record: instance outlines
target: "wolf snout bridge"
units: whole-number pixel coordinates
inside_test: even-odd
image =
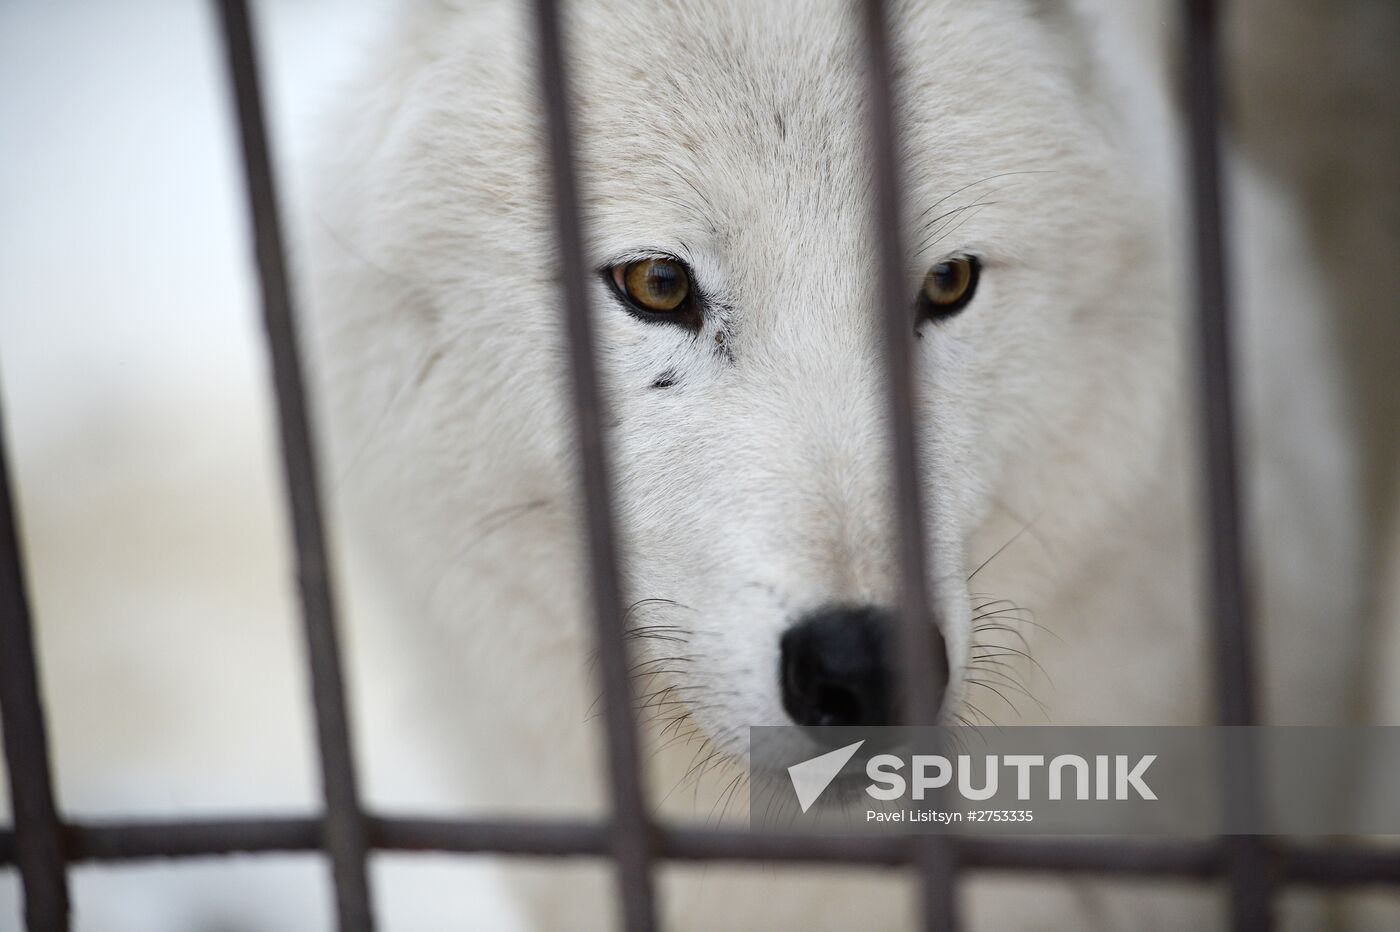
[[[29,932],[61,932],[71,927],[67,869],[74,864],[275,852],[324,852],[331,864],[337,923],[341,932],[367,932],[375,926],[366,857],[373,850],[608,859],[615,866],[623,926],[632,932],[658,928],[652,869],[659,860],[881,865],[913,870],[922,884],[920,927],[931,931],[957,928],[957,881],[965,873],[987,871],[1224,881],[1229,892],[1228,927],[1239,930],[1270,930],[1276,895],[1289,884],[1329,887],[1400,882],[1400,851],[1349,846],[1304,847],[1265,837],[1232,836],[1196,841],[1001,839],[929,835],[837,837],[670,826],[652,822],[645,804],[624,634],[603,411],[597,377],[575,177],[567,69],[557,0],[532,0],[537,32],[540,90],[546,106],[554,214],[563,272],[563,308],[569,336],[574,409],[581,468],[611,783],[611,814],[605,821],[376,818],[361,805],[353,760],[315,461],[254,45],[246,0],[216,0],[239,130],[273,376],[310,674],[325,810],[311,817],[79,822],[62,819],[55,802],[14,503],[0,447],[0,701],[13,807],[13,829],[0,831],[0,865],[19,869]],[[1189,118],[1202,417],[1216,697],[1220,725],[1256,723],[1231,374],[1231,341],[1220,156],[1217,5],[1211,0],[1181,0],[1182,49]],[[883,331],[897,522],[902,673],[910,687],[907,720],[918,724],[936,709],[927,623],[929,598],[918,474],[913,371],[902,284],[903,255],[890,37],[883,0],[851,0],[859,4],[866,56]],[[1223,788],[1229,801],[1249,802],[1254,762],[1244,755],[1230,762]]]

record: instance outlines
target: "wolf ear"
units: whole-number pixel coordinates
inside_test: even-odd
[[[1031,17],[1041,23],[1069,51],[1065,61],[1074,63],[1074,82],[1081,91],[1088,91],[1094,84],[1097,58],[1092,39],[1093,22],[1084,16],[1081,9],[1082,5],[1074,0],[1026,0]]]
[[[1032,17],[1042,23],[1063,41],[1068,42],[1078,62],[1101,69],[1120,65],[1127,56],[1135,58],[1139,66],[1145,64],[1157,72],[1156,77],[1174,85],[1177,4],[1169,0],[1134,0],[1126,3],[1121,0],[1024,0]],[[1095,80],[1093,72],[1082,75],[1087,81]]]
[[[1098,31],[1102,23],[1094,8],[1114,1],[1110,0],[1082,2],[1078,0],[1024,0],[1031,18],[1039,22],[1068,51],[1065,60],[1072,63],[1072,77],[1077,88],[1082,92],[1091,92],[1099,80],[1099,62]]]
[[[1071,63],[1067,74],[1086,103],[1086,109],[1112,138],[1123,141],[1151,163],[1170,150],[1169,134],[1175,121],[1178,62],[1176,2],[1167,0],[1022,0],[1027,13],[1065,49],[1065,60]]]
[[[399,0],[398,6],[408,14],[433,15],[456,12],[472,4],[467,0]]]
[[[396,0],[393,4],[398,19],[402,21],[430,23],[441,22],[443,18],[490,6],[490,0]]]
[[[396,30],[401,46],[419,50],[427,55],[435,57],[451,47],[456,39],[460,39],[459,27],[470,22],[475,15],[508,6],[503,0],[394,0],[384,4],[386,22],[391,29]]]

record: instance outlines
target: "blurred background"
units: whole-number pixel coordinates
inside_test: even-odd
[[[0,398],[26,548],[60,804],[75,817],[310,811],[318,799],[310,723],[240,172],[217,29],[210,4],[190,0],[5,0],[0,5]],[[1367,507],[1378,519],[1369,557],[1376,575],[1400,578],[1395,482],[1400,419],[1400,66],[1400,7],[1388,0],[1257,2],[1235,4],[1233,37],[1234,119],[1241,144],[1302,194],[1328,283],[1356,307],[1340,325],[1355,364],[1353,393],[1366,425]],[[211,901],[246,916],[252,889],[267,928],[329,928],[325,870],[309,856],[74,870],[74,896],[80,930],[193,929]],[[317,112],[384,11],[385,1],[272,0],[255,5],[275,147],[285,200],[296,203]],[[364,667],[383,659],[350,644],[352,695],[367,803],[378,808],[430,809],[448,797],[413,757],[412,727]],[[388,928],[444,929],[493,892],[489,863],[376,855],[382,907]],[[1400,591],[1377,594],[1372,616],[1392,633],[1381,667],[1400,672]],[[0,931],[19,928],[18,884],[0,870]]]
[[[213,4],[186,0],[6,0],[0,4],[0,356],[0,400],[21,518],[60,805],[73,816],[176,816],[196,813],[309,813],[319,800],[303,661],[242,178]],[[268,930],[330,928],[327,876],[310,855],[119,867],[80,867],[72,872],[76,927],[85,930],[209,929],[210,902],[245,921],[251,910]],[[316,113],[356,55],[361,37],[384,15],[384,3],[281,0],[254,6],[283,199],[295,204]],[[484,895],[470,866],[412,858],[411,881],[386,884],[385,920],[419,930],[451,926],[452,902]],[[362,747],[393,748],[392,700],[356,695]],[[0,870],[0,932],[21,928],[17,877]],[[433,891],[433,921],[414,919],[417,883]],[[395,750],[372,756],[396,774],[416,772]],[[410,783],[397,796],[431,805],[434,789]],[[376,788],[395,784],[364,771],[367,795],[392,805]],[[377,857],[376,872],[395,871],[395,857]]]

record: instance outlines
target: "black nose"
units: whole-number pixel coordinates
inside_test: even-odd
[[[893,617],[887,612],[874,606],[825,608],[808,615],[786,631],[781,640],[781,686],[785,710],[797,724],[808,726],[878,726],[895,724],[897,697],[895,686],[897,674],[893,668]],[[947,678],[947,662],[940,635],[936,632],[941,679],[936,688],[940,697]]]

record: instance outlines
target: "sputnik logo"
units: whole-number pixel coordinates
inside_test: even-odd
[[[864,743],[865,739],[788,767],[788,772],[802,811],[806,813]]]

